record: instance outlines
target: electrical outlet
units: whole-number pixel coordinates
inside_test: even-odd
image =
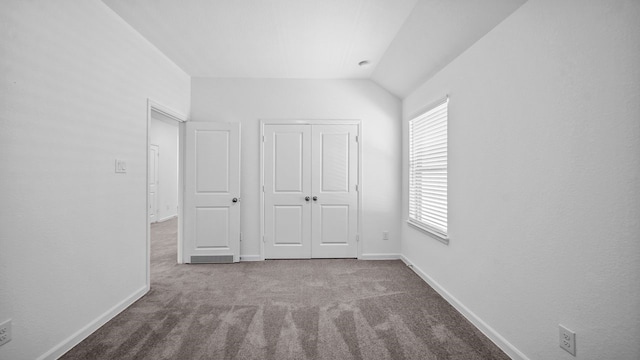
[[[384,231],[382,234],[382,239],[385,240],[389,240],[389,233],[388,231]]]
[[[575,332],[568,329],[562,325],[559,325],[559,343],[561,348],[562,348],[574,356],[575,356],[576,352]]]
[[[0,324],[0,346],[4,345],[5,344],[11,340],[12,333],[11,328],[11,319],[10,319]]]

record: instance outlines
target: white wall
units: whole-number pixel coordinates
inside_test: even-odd
[[[362,119],[362,166],[363,178],[362,182],[363,254],[399,254],[399,221],[401,156],[400,152],[401,130],[400,122],[401,112],[400,101],[369,80],[259,80],[195,78],[192,81],[192,121],[240,122],[242,127],[242,181],[242,224],[243,240],[241,247],[241,256],[258,256],[260,252],[260,158],[259,119]],[[382,231],[389,231],[389,241],[382,241]]]
[[[75,335],[87,334],[108,317],[111,311],[127,304],[146,291],[146,157],[147,97],[184,113],[189,113],[191,79],[98,0],[25,1],[2,1],[0,12],[0,97],[0,320],[13,319],[13,340],[0,348],[0,359],[35,359],[41,357],[54,358],[79,339]],[[116,158],[127,161],[127,174],[114,173]]]
[[[150,143],[159,146],[159,160],[158,177],[159,181],[158,192],[158,221],[163,221],[173,217],[177,216],[178,196],[178,122],[170,119],[152,110],[151,126],[150,129]]]
[[[449,202],[450,242],[449,247],[403,224],[402,253],[455,300],[459,308],[475,314],[476,325],[483,321],[529,359],[574,359],[558,346],[558,324],[563,324],[577,333],[577,359],[639,359],[640,355],[640,190],[640,1],[531,0],[403,101],[405,145],[408,118],[432,101],[450,94],[449,133]],[[403,162],[404,185],[407,181],[407,158]],[[403,192],[403,210],[406,219],[406,185]]]

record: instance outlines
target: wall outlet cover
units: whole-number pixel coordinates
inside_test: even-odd
[[[576,355],[576,351],[575,332],[568,329],[562,325],[559,325],[559,344],[561,348],[562,348],[574,356]]]
[[[5,344],[10,341],[12,337],[11,324],[11,319],[10,319],[0,324],[0,346],[4,345]]]

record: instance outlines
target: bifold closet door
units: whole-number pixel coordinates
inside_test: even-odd
[[[358,162],[357,125],[284,125],[266,124],[264,128],[264,239],[265,259],[288,258],[324,258],[357,257]]]
[[[264,200],[264,242],[265,258],[269,259],[278,258],[311,258],[311,128],[307,125],[264,125]]]

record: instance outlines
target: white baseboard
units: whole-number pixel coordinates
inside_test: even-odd
[[[38,360],[53,360],[57,359],[82,341],[106,323],[143,296],[149,291],[149,287],[145,285],[140,289],[136,291],[128,297],[123,300],[91,322],[38,358]]]
[[[401,258],[401,254],[383,254],[376,253],[372,254],[363,254],[358,258],[361,260],[397,260]],[[253,261],[262,261],[261,255],[240,255],[240,262],[248,261],[246,262]]]
[[[179,215],[175,214],[174,215],[170,215],[166,217],[162,218],[158,220],[158,223],[170,220],[175,218]]]
[[[377,253],[374,253],[370,254],[363,254],[358,258],[361,260],[396,260],[401,259],[401,255],[399,254],[393,254]]]
[[[459,312],[502,350],[510,357],[515,360],[528,360],[530,359],[510,343],[501,335],[475,314],[421,269],[413,264],[413,262],[404,255],[401,255],[401,260],[437,292]]]

